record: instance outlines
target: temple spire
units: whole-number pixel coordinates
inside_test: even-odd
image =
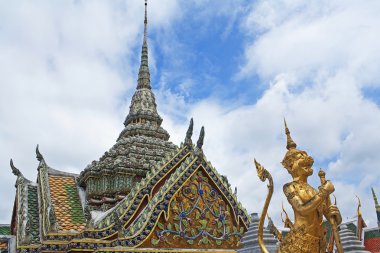
[[[139,72],[138,77],[138,84],[137,89],[148,88],[146,89],[151,89],[150,79],[150,75],[148,63],[148,56],[147,35],[147,22],[148,24],[147,17],[147,0],[145,0],[145,8],[144,29],[144,35],[142,49],[141,60]]]
[[[147,15],[147,1],[145,0],[144,36],[141,54],[141,61],[138,75],[137,86],[132,99],[128,114],[124,122],[125,128],[119,136],[118,140],[124,137],[131,136],[149,136],[158,138],[167,141],[169,138],[169,133],[161,127],[162,119],[158,113],[154,94],[151,87],[148,60],[147,31],[147,26],[148,22]]]
[[[380,207],[378,201],[377,197],[373,188],[371,188],[373,197],[375,204],[376,208],[379,207]]]
[[[377,221],[379,229],[380,227],[380,205],[379,205],[377,197],[373,188],[371,188],[375,204],[376,211],[377,217]]]
[[[377,224],[380,230],[380,206],[376,196],[375,190],[372,188],[371,187],[373,198],[374,202],[375,200],[375,204],[377,219]]]
[[[286,148],[289,150],[291,149],[295,149],[297,146],[295,142],[293,141],[285,119],[284,117],[285,132],[287,137],[287,144]]]

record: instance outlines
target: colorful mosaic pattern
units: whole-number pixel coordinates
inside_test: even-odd
[[[240,226],[231,214],[231,208],[203,171],[199,169],[190,179],[175,195],[170,205],[169,220],[164,223],[158,222],[154,237],[151,239],[151,243],[159,247],[176,248],[186,248],[190,247],[199,248],[235,248],[239,247],[241,238],[245,230],[244,226]]]
[[[0,235],[10,235],[10,225],[0,225]]]
[[[234,250],[215,250],[211,251],[207,250],[195,250],[197,251],[186,249],[174,249],[176,250],[170,249],[116,249],[118,250],[112,249],[102,249],[94,252],[99,253],[114,253],[118,252],[131,253],[212,253],[236,253],[236,251]]]
[[[147,177],[143,179],[133,187],[129,195],[122,201],[105,217],[91,229],[85,229],[84,217],[74,177],[66,175],[59,175],[47,172],[47,189],[49,189],[53,217],[48,216],[59,230],[55,233],[49,233],[44,237],[44,241],[40,247],[23,247],[21,253],[36,252],[77,252],[81,251],[96,252],[186,252],[181,249],[176,250],[167,248],[189,248],[204,251],[208,249],[217,249],[222,252],[230,252],[239,247],[240,239],[246,229],[249,222],[246,212],[237,201],[230,188],[213,167],[204,160],[202,156],[197,156],[189,146],[182,146],[178,153],[168,154],[165,160],[160,163],[148,173]],[[167,237],[173,245],[179,243],[176,247],[162,242],[160,236]],[[169,228],[173,230],[162,232],[162,228]],[[81,233],[70,233],[74,231],[80,231]]]
[[[28,190],[27,192],[28,194],[27,200],[28,208],[28,216],[26,226],[26,231],[29,236],[30,234],[30,242],[33,243],[38,243],[40,242],[39,233],[39,213],[37,190],[37,186],[29,185],[27,186]]]
[[[364,236],[364,243],[365,249],[373,253],[380,253],[380,229],[372,229],[368,231],[365,231]]]
[[[366,240],[365,239],[364,245],[366,250],[370,251],[372,253],[380,253],[380,238],[374,238]]]
[[[4,241],[6,242],[0,241],[0,252],[7,252],[8,248],[8,242]]]
[[[50,191],[52,203],[53,205],[59,232],[66,232],[83,231],[85,227],[85,221],[83,211],[79,197],[74,177],[66,176],[57,176],[49,175],[48,179],[49,181]]]

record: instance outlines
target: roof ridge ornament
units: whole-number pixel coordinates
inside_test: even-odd
[[[185,141],[185,145],[190,146],[188,147],[192,148],[192,140],[191,138],[193,134],[193,118],[191,118],[190,121],[187,132],[186,133]]]
[[[202,146],[203,147],[205,133],[204,126],[202,126],[199,137],[197,143],[195,153],[198,156],[202,156],[203,154]]]
[[[361,209],[360,211],[361,206],[361,202],[360,198],[356,195],[355,195],[358,200],[357,215],[359,216],[357,217],[362,216]]]
[[[41,162],[43,160],[44,160],[43,156],[40,152],[39,150],[39,146],[37,143],[36,150],[36,156],[37,160]]]
[[[14,160],[10,159],[10,166],[12,170],[12,173],[16,176],[18,177],[23,176],[19,169],[18,169],[14,166],[13,161]]]
[[[198,149],[202,149],[204,143],[204,139],[205,133],[204,126],[202,126],[199,137],[197,143],[197,147]]]

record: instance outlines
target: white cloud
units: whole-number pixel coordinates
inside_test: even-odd
[[[246,60],[239,74],[243,76],[256,71],[260,76],[269,78],[280,73],[296,73],[299,78],[307,79],[312,75],[326,75],[333,74],[341,69],[347,70],[364,85],[380,79],[376,66],[380,65],[379,48],[380,35],[377,31],[380,24],[380,19],[377,14],[380,7],[379,1],[367,1],[366,3],[354,1],[329,1],[305,3],[304,1],[259,1],[254,7],[244,26],[247,32],[253,35],[259,30],[263,32],[254,42],[249,44],[246,51]]]

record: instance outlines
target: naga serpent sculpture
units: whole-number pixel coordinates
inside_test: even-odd
[[[268,193],[263,209],[262,214],[260,218],[258,232],[258,240],[260,248],[261,249],[263,253],[269,253],[267,249],[265,248],[263,238],[263,229],[265,218],[265,214],[267,214],[267,212],[271,198],[273,194],[273,180],[271,174],[260,164],[255,160],[254,161],[257,170],[258,176],[263,183],[267,178],[269,182],[268,187]]]

